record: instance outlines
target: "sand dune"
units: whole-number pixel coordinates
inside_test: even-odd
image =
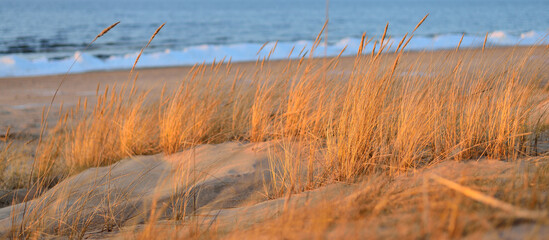
[[[125,236],[144,226],[151,213],[156,215],[157,226],[172,226],[174,220],[167,217],[180,214],[181,219],[192,217],[197,218],[201,226],[206,228],[215,223],[217,231],[229,231],[235,228],[244,229],[257,223],[275,218],[288,209],[296,209],[314,206],[318,203],[336,200],[340,204],[353,204],[370,194],[369,190],[380,183],[371,180],[356,184],[348,184],[336,183],[311,191],[269,200],[265,192],[271,182],[271,175],[269,159],[273,157],[270,149],[276,148],[276,142],[252,143],[229,142],[215,145],[203,145],[172,155],[139,156],[123,160],[110,166],[89,169],[67,179],[37,198],[26,203],[27,210],[26,220],[21,218],[25,203],[0,209],[0,217],[1,231],[5,233],[10,230],[14,219],[28,221],[32,219],[39,222],[27,222],[27,224],[41,224],[46,231],[75,224],[87,225],[87,238],[99,238]],[[493,176],[505,177],[514,174],[513,169],[519,168],[523,171],[533,173],[534,168],[529,168],[527,163],[516,163],[493,160],[462,162],[444,162],[425,169],[396,177],[390,182],[393,188],[413,189],[422,186],[425,176],[436,174],[452,180],[472,178],[489,178]],[[509,229],[515,234],[527,234],[526,225],[518,229]],[[121,228],[113,232],[105,230],[116,226]],[[486,236],[499,233],[493,232]]]
[[[286,205],[290,204],[294,207],[317,201],[340,197],[342,193],[348,194],[357,186],[345,184],[338,184],[293,196],[290,202],[283,198],[268,201],[266,192],[271,183],[271,174],[269,161],[270,149],[277,146],[274,142],[254,143],[229,142],[215,145],[201,145],[195,148],[167,156],[161,154],[150,156],[140,156],[123,160],[107,167],[91,168],[67,179],[34,200],[0,209],[0,231],[5,233],[9,231],[15,218],[18,222],[30,219],[38,220],[46,229],[51,231],[60,225],[87,224],[90,232],[99,231],[105,228],[106,219],[114,226],[130,226],[141,224],[155,212],[165,217],[180,214],[182,218],[200,212],[206,223],[216,220],[228,229],[235,226],[246,226],[275,216],[281,212]],[[27,216],[22,217],[26,207]]]
[[[232,208],[265,200],[264,184],[269,181],[267,143],[257,144],[244,144],[232,142],[218,145],[205,145],[170,156],[158,155],[137,157],[124,160],[110,166],[89,169],[64,181],[32,201],[0,209],[2,231],[8,230],[12,222],[10,215],[14,214],[19,220],[26,205],[28,214],[40,214],[45,226],[54,226],[56,222],[47,219],[68,219],[67,224],[77,219],[81,221],[90,221],[90,228],[96,227],[94,223],[104,223],[100,216],[109,211],[116,213],[115,220],[120,224],[130,220],[141,222],[150,211],[151,204],[156,203],[157,208],[168,211],[183,211],[184,207],[187,215],[197,209],[214,208]],[[91,216],[98,219],[87,219]],[[194,169],[191,164],[196,164]]]

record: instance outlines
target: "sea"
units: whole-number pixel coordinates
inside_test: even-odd
[[[298,58],[306,54],[317,56],[333,56],[338,54],[346,47],[343,55],[356,55],[363,32],[369,38],[380,39],[385,27],[389,23],[387,34],[394,48],[404,35],[411,32],[419,21],[428,13],[429,16],[416,32],[406,49],[416,51],[455,48],[463,37],[461,47],[481,47],[487,34],[487,46],[504,46],[549,44],[549,0],[333,0],[329,1],[323,0],[0,0],[0,77],[48,75],[65,73],[74,61],[71,72],[99,71],[131,68],[139,51],[145,46],[154,32],[161,24],[166,23],[145,51],[137,67],[161,67],[191,65],[204,62],[209,63],[223,59],[234,61],[252,61],[270,55],[270,59]],[[309,50],[328,17],[326,38],[314,52]],[[88,47],[95,36],[108,26],[119,21],[117,26]]]

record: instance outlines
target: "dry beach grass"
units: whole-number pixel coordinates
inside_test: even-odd
[[[118,74],[119,80],[103,87],[98,80],[92,96],[80,98],[59,96],[73,102],[72,106],[42,110],[42,127],[34,137],[6,131],[0,150],[2,181],[5,188],[37,189],[42,195],[28,202],[0,209],[0,224],[5,236],[16,238],[82,237],[153,238],[327,238],[336,237],[359,238],[492,238],[505,231],[538,237],[547,232],[549,194],[547,151],[549,94],[548,47],[542,46],[445,50],[433,52],[404,52],[412,32],[399,42],[397,51],[388,52],[390,42],[385,34],[377,41],[364,36],[363,43],[377,42],[369,55],[362,47],[355,57],[313,58],[303,54],[301,58],[276,61],[261,59],[254,63],[232,63],[228,58],[212,64],[200,64],[184,69],[155,69]],[[162,82],[151,89],[140,79],[153,71],[174,73],[177,80]],[[13,165],[30,166],[30,170],[13,172]],[[320,33],[311,51],[323,40]],[[3,80],[24,84],[25,79]],[[57,121],[49,120],[50,109]],[[66,85],[75,76],[67,75]]]

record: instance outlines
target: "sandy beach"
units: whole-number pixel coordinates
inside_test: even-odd
[[[521,238],[526,236],[541,239],[548,234],[549,169],[547,125],[549,62],[546,46],[532,47],[508,47],[393,53],[355,57],[250,62],[187,67],[138,69],[135,86],[140,94],[112,91],[133,85],[128,70],[32,77],[0,78],[0,134],[11,129],[3,141],[21,145],[22,153],[10,154],[10,144],[3,144],[8,163],[19,156],[38,170],[35,184],[40,190],[27,195],[25,203],[11,192],[5,194],[14,201],[0,209],[0,233],[13,237],[48,235],[95,239],[203,238],[254,239],[258,237],[299,239],[324,237],[360,239],[433,238],[467,237],[473,239]],[[62,79],[50,114],[44,143],[36,150],[43,110],[47,109]],[[5,171],[16,177],[23,174],[8,166]],[[79,110],[85,101],[89,110]],[[70,117],[71,109],[81,115]]]
[[[61,86],[54,102],[50,116],[49,126],[51,127],[57,120],[60,106],[71,107],[77,105],[79,99],[83,102],[86,97],[89,103],[94,103],[96,99],[96,90],[101,94],[106,86],[121,86],[124,82],[128,82],[129,70],[116,70],[118,71],[95,72],[60,75],[29,77],[0,78],[0,132],[4,132],[10,126],[13,133],[35,134],[39,132],[42,108],[49,105],[55,91],[63,79],[66,79]],[[143,90],[151,90],[150,95],[158,96],[165,84],[167,89],[175,89],[185,78],[192,67],[180,67],[137,69],[139,75],[136,82],[138,87]],[[487,50],[487,54],[482,56],[483,61],[491,62],[496,66],[504,60],[500,57],[505,53],[514,52],[519,56],[529,51],[534,51],[532,58],[542,58],[547,62],[546,50],[542,47],[533,48],[527,47],[512,48],[508,47],[500,47]],[[417,52],[408,52],[404,54],[402,62],[406,63],[425,54],[430,61],[416,63],[428,67],[431,63],[439,61],[443,62],[445,58],[456,50],[441,50],[437,51]],[[251,75],[255,70],[258,64],[257,62],[245,62],[243,63],[232,63],[232,70],[226,77],[227,81],[231,81],[237,68]],[[354,57],[342,57],[335,71],[342,72],[350,71],[353,65]],[[478,56],[477,61],[481,58],[480,49],[466,49],[458,51],[460,55]],[[289,61],[270,61],[270,65],[274,71],[282,71]],[[388,54],[383,64],[392,64],[393,54]],[[549,74],[548,69],[542,69],[540,77],[546,79]],[[315,61],[324,61],[319,58]]]

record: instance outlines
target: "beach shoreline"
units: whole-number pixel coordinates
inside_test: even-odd
[[[122,86],[124,82],[128,82],[130,70],[115,70],[113,71],[99,71],[80,73],[70,73],[66,75],[55,75],[24,77],[12,77],[0,78],[0,132],[4,132],[9,126],[13,132],[35,135],[39,132],[43,107],[48,107],[57,88],[62,80],[65,79],[56,96],[48,122],[50,127],[55,124],[61,107],[66,109],[77,105],[79,101],[83,101],[87,98],[89,103],[95,102],[96,93],[102,93],[105,87]],[[402,63],[424,56],[434,59],[443,58],[451,53],[481,57],[485,60],[496,62],[501,60],[500,55],[514,51],[519,55],[530,50],[534,51],[533,57],[547,57],[547,51],[545,46],[497,47],[486,49],[484,55],[481,48],[470,48],[429,51],[414,51],[404,52]],[[164,84],[168,90],[176,88],[189,72],[193,66],[180,66],[177,67],[137,68],[135,72],[139,74],[136,80],[136,86],[142,90],[150,91],[150,95],[159,96]],[[248,62],[233,62],[226,78],[231,79],[237,71],[252,73],[260,62],[255,60]],[[338,58],[338,67],[335,71],[343,72],[349,71],[352,66],[356,56],[348,56]],[[290,60],[271,60],[266,63],[276,71],[280,70],[291,62],[299,61],[291,58]],[[385,53],[385,64],[390,64],[395,54],[391,53]],[[313,58],[312,62],[333,59],[329,58]],[[549,74],[546,68],[543,72],[546,80]],[[365,58],[371,54],[364,54]]]

